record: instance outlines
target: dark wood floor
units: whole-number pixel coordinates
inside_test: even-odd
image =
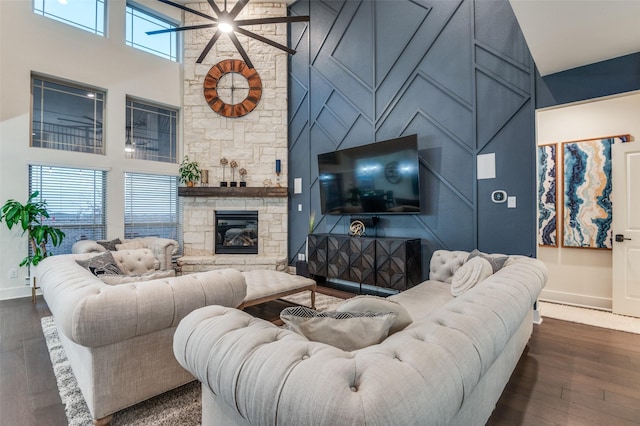
[[[640,335],[620,332],[545,318],[542,325],[535,326],[528,353],[523,355],[488,424],[509,426],[522,425],[576,425],[595,426],[640,425]],[[0,301],[0,426],[65,425],[66,421],[40,325],[40,318],[51,314],[41,296],[34,306],[29,298]],[[268,319],[277,318],[282,306],[277,303],[269,306],[256,307],[252,314]],[[341,298],[349,295],[326,288],[322,291]]]

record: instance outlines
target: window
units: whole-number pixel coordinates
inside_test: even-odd
[[[29,193],[39,191],[38,201],[46,201],[50,217],[45,223],[60,228],[66,235],[61,246],[54,249],[51,253],[58,254],[71,253],[71,247],[77,241],[85,239],[96,240],[104,239],[106,234],[106,172],[98,170],[29,165]]]
[[[34,77],[32,79],[32,129],[31,146],[45,148],[99,154],[104,154],[103,135],[104,100],[106,93],[90,88],[73,86],[50,80]]]
[[[146,32],[166,29],[176,28],[177,25],[165,19],[164,19],[128,2],[126,10],[126,44],[133,47],[153,54],[173,61],[177,61],[178,43],[178,34],[173,32],[151,35],[146,34]]]
[[[146,236],[154,236],[173,239],[181,242],[182,238],[180,223],[180,203],[178,195],[178,176],[172,176],[136,173],[126,172],[125,177],[125,238],[132,238]]]
[[[127,158],[164,162],[176,163],[177,141],[177,110],[156,106],[138,101],[127,99],[126,108],[126,132],[125,153]]]
[[[80,1],[64,0],[33,0],[33,7],[34,13],[56,20],[104,37],[105,17],[105,4],[104,0],[84,0]]]

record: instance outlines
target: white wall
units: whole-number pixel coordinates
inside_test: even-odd
[[[592,101],[587,103],[575,104],[537,111],[536,115],[537,137],[538,145],[603,137],[616,135],[631,134],[633,142],[640,138],[640,93],[636,92],[622,96]],[[549,280],[541,295],[541,300],[549,300],[610,310],[612,295],[612,252],[608,250],[538,247],[538,256],[549,268]],[[559,164],[558,176],[562,176],[561,164]]]
[[[24,202],[28,196],[28,164],[45,164],[108,169],[107,238],[122,237],[124,233],[123,202],[123,175],[125,171],[141,171],[153,173],[177,173],[177,165],[148,161],[124,159],[125,130],[125,99],[130,96],[174,107],[181,107],[183,71],[181,65],[124,45],[126,0],[111,0],[107,2],[108,10],[106,37],[100,37],[33,13],[30,0],[0,1],[0,204],[11,198]],[[106,155],[96,155],[29,147],[30,119],[30,80],[32,72],[100,88],[106,90],[105,140],[106,144]],[[18,279],[9,279],[9,269],[16,268],[27,252],[27,241],[17,230],[9,231],[3,223],[0,227],[0,299],[28,296],[31,290],[23,284],[28,270],[20,268]],[[177,9],[151,0],[139,1],[177,20],[182,17]]]

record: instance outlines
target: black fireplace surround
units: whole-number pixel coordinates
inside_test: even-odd
[[[215,254],[258,254],[258,211],[215,211],[215,233],[216,237]]]

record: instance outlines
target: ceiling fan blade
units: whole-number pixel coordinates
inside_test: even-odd
[[[198,11],[174,2],[169,0],[157,0],[159,1],[166,4],[173,6],[180,9],[194,14],[202,17],[209,20],[216,21],[217,21],[217,19]]]
[[[254,69],[254,67],[248,56],[246,52],[240,43],[235,33],[231,32],[229,33],[228,33],[231,40],[247,65],[249,68]]]
[[[205,47],[200,55],[196,61],[196,63],[202,63],[202,62],[211,49],[218,39],[222,33],[219,29],[216,32]]]
[[[248,37],[250,37],[270,45],[291,54],[295,54],[296,51],[286,46],[252,32],[241,28],[236,28],[235,31]]]
[[[166,29],[150,31],[146,32],[147,35],[152,35],[165,33],[185,31],[188,30],[208,28],[214,27],[218,25],[217,23],[212,23],[214,24],[205,24],[181,27]]]
[[[215,2],[215,0],[207,0],[209,4],[214,11],[216,15],[217,16],[219,17],[220,16],[222,12]]]
[[[234,21],[235,24],[240,26],[245,25],[256,25],[261,24],[298,22],[306,22],[310,21],[310,16],[288,16],[286,17],[258,18],[255,19],[239,20]]]
[[[229,12],[229,16],[232,20],[233,19],[239,14],[249,1],[250,0],[238,0],[231,11]]]

